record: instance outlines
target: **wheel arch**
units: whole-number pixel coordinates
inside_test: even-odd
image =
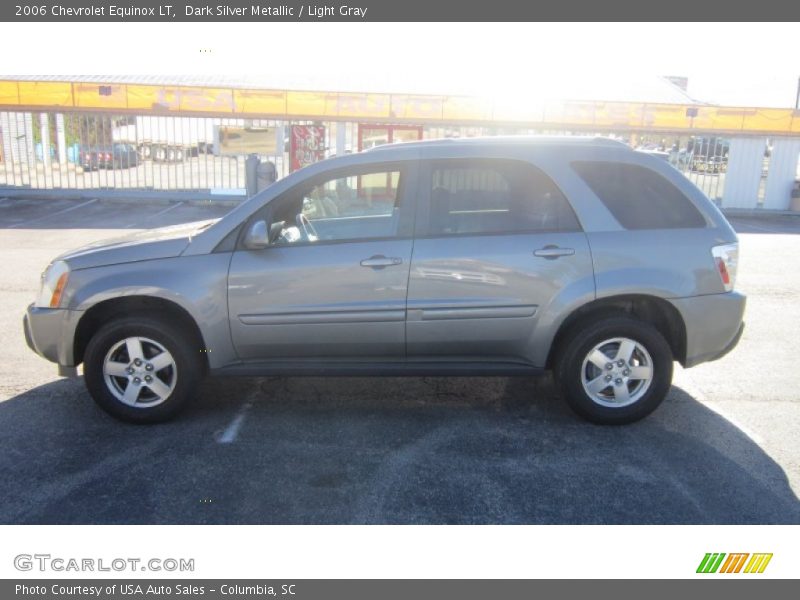
[[[206,346],[201,330],[196,322],[187,310],[174,301],[154,296],[133,295],[107,299],[98,302],[85,311],[77,325],[73,343],[74,360],[76,365],[83,362],[84,354],[89,341],[98,329],[114,317],[120,315],[144,315],[165,319],[172,323],[178,324],[181,329],[187,331],[193,341],[201,352],[203,371],[207,372],[209,367],[207,353],[202,351]]]
[[[571,331],[586,321],[595,321],[599,318],[614,316],[631,316],[651,324],[663,335],[670,347],[674,358],[682,364],[686,362],[686,330],[684,321],[680,313],[669,301],[655,296],[639,294],[628,294],[597,299],[582,305],[569,314],[559,327],[551,345],[546,364],[547,368],[552,368],[560,347]]]

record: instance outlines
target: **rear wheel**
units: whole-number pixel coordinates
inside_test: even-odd
[[[570,407],[579,415],[593,422],[603,424],[622,424],[634,422],[650,414],[665,398],[671,383],[673,367],[673,358],[670,346],[658,330],[648,323],[627,317],[607,317],[600,321],[573,328],[564,340],[556,361],[556,374],[562,393]]]
[[[199,349],[184,333],[169,323],[148,317],[127,317],[110,322],[98,330],[87,346],[84,358],[84,375],[88,390],[99,406],[114,417],[128,422],[149,423],[164,421],[175,416],[192,396],[202,373]]]

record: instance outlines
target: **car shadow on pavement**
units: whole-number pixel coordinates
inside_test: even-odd
[[[556,397],[550,377],[538,378],[333,378],[211,379],[204,383],[195,404],[173,422],[151,426],[134,426],[116,422],[94,406],[79,380],[58,380],[20,394],[0,404],[0,438],[2,445],[0,523],[243,523],[516,523],[633,523],[800,523],[800,504],[782,469],[747,434],[676,386],[660,409],[638,424],[606,428],[581,421]]]

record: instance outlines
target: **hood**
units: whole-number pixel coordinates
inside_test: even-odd
[[[179,256],[191,242],[192,238],[212,225],[217,220],[207,220],[137,232],[129,235],[98,241],[63,254],[54,259],[67,261],[72,269],[79,269]]]

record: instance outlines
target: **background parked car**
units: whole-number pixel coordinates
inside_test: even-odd
[[[119,143],[112,144],[110,155],[112,160],[108,161],[109,153],[105,152],[106,161],[103,168],[130,168],[139,165],[139,157],[135,147],[131,144]]]
[[[79,152],[79,157],[80,165],[84,171],[88,171],[97,170],[101,161],[103,160],[101,151],[96,147],[82,147]]]
[[[80,155],[80,160],[82,168],[86,171],[96,170],[101,168],[106,169],[129,168],[139,165],[139,157],[137,151],[131,144],[119,143],[115,143],[109,146],[98,146],[82,149]]]

